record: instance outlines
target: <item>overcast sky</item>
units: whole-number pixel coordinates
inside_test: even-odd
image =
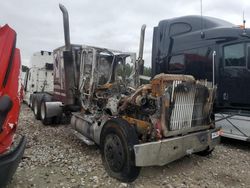
[[[8,24],[17,31],[17,46],[21,49],[22,63],[28,65],[32,54],[37,51],[43,50],[52,51],[56,48],[64,45],[63,27],[62,20],[62,14],[57,4],[63,3],[69,12],[70,22],[71,42],[77,44],[84,44],[98,46],[125,51],[138,52],[138,47],[140,30],[141,24],[147,24],[145,46],[145,62],[148,67],[151,63],[151,48],[153,27],[157,25],[160,20],[187,15],[200,15],[200,0],[176,0],[172,1],[160,0],[60,0],[6,0],[1,2],[0,9],[0,25]],[[215,1],[209,0],[203,0],[203,14],[207,16],[217,17],[231,22],[238,25],[242,23],[243,9],[245,12],[246,25],[250,27],[250,0],[219,0]]]

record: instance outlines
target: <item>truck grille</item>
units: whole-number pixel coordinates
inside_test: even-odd
[[[169,127],[171,131],[186,129],[197,126],[206,125],[207,125],[209,119],[208,117],[210,109],[205,108],[207,104],[205,104],[211,102],[208,100],[210,94],[208,88],[200,84],[190,84],[174,81],[173,86],[171,98],[171,102],[172,110],[170,116],[170,120]]]

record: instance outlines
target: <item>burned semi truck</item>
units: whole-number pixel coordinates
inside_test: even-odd
[[[161,74],[157,75],[151,80],[150,84],[140,85],[139,80],[140,75],[143,71],[143,50],[145,26],[142,26],[139,58],[135,61],[135,54],[84,45],[75,45],[70,43],[68,12],[64,6],[60,4],[60,8],[63,13],[64,21],[65,46],[59,48],[54,51],[54,94],[50,96],[46,93],[42,95],[41,93],[36,97],[42,122],[46,125],[65,118],[70,118],[72,129],[76,136],[89,145],[96,144],[100,146],[103,163],[109,175],[121,181],[129,182],[135,180],[139,174],[141,166],[165,165],[186,155],[196,153],[202,155],[210,154],[220,139],[220,131],[215,126],[212,119],[212,108],[216,89],[201,80],[195,80],[193,76]],[[134,65],[128,76],[126,67],[130,61]]]
[[[237,26],[223,20],[210,17],[188,16],[160,21],[157,27],[154,28],[152,54],[152,76],[162,73],[175,74],[185,74],[192,75],[197,79],[207,80],[211,85],[215,85],[217,89],[215,104],[214,109],[216,113],[216,125],[222,127],[223,132],[223,136],[243,140],[249,140],[250,136],[250,64],[250,30],[245,28],[245,25],[241,26]]]

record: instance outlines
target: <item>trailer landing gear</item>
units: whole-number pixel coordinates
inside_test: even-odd
[[[135,166],[133,146],[139,143],[137,136],[133,127],[127,122],[125,120],[116,118],[109,121],[105,125],[101,134],[101,150],[102,158],[105,168],[109,175],[121,181],[126,182],[131,182],[135,180],[138,176],[140,171],[140,167]]]

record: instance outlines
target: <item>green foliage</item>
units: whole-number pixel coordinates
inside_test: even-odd
[[[133,70],[133,66],[128,63],[126,63],[123,67],[120,63],[117,69],[117,75],[122,77],[125,78],[129,77],[131,74]],[[146,76],[151,77],[151,68],[149,67],[144,67],[144,70],[143,75]]]
[[[130,76],[132,71],[133,71],[133,66],[130,66],[130,64],[126,63],[123,67],[120,63],[117,69],[117,75],[119,76],[123,76],[121,77],[125,78]]]
[[[143,74],[144,76],[148,76],[151,77],[151,68],[149,67],[144,66],[144,70]]]

